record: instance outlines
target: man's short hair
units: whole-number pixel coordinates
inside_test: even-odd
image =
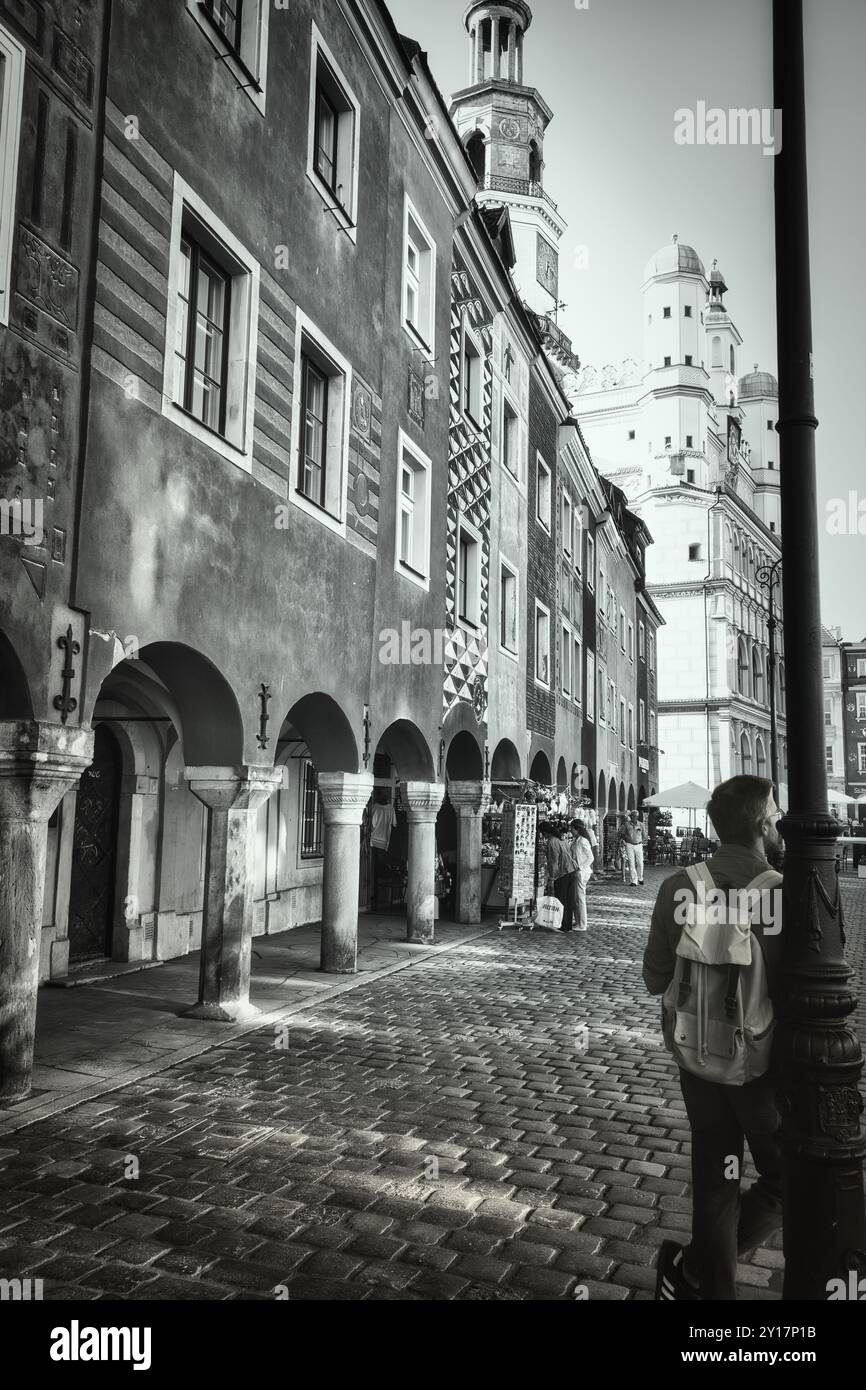
[[[760,835],[760,826],[765,818],[768,801],[773,791],[772,783],[768,779],[747,775],[738,775],[720,784],[715,788],[706,809],[721,843],[751,846]]]

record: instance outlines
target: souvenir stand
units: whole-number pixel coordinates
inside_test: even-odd
[[[568,822],[578,817],[595,831],[597,814],[587,804],[587,796],[569,794],[563,789],[523,780],[519,782],[493,783],[490,804],[483,818],[482,865],[482,905],[502,914],[500,925],[531,925],[534,901],[546,891],[546,863],[544,853],[539,851],[538,825],[546,820],[557,826],[568,839]],[[531,846],[526,834],[527,810],[535,812]]]

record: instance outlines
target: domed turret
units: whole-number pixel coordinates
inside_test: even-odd
[[[755,362],[753,372],[746,374],[739,382],[739,399],[757,399],[767,397],[778,397],[778,383],[776,378],[770,373],[757,370],[759,365]]]
[[[644,281],[668,274],[694,274],[705,279],[705,271],[702,261],[693,247],[679,241],[676,233],[671,242],[657,251],[647,263],[644,273]]]

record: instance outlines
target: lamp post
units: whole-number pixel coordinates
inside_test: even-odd
[[[776,688],[776,637],[777,621],[775,615],[775,591],[782,561],[780,557],[770,565],[759,567],[756,572],[757,583],[768,591],[769,699],[770,715],[771,763],[771,775],[774,797],[778,805],[779,788],[777,737]]]
[[[847,1022],[857,1003],[844,953],[844,925],[835,850],[837,828],[828,813],[823,730],[823,687],[819,590],[814,398],[813,394],[802,0],[773,0],[774,107],[784,115],[784,140],[774,152],[781,501],[784,612],[797,618],[784,624],[789,747],[789,810],[779,826],[786,845],[780,987],[776,1000],[783,1180],[785,1300],[827,1300],[829,1280],[866,1272],[866,1218],[864,1210],[859,1082],[863,1058],[858,1040]]]

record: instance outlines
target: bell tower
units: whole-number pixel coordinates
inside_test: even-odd
[[[478,204],[505,205],[509,211],[517,261],[514,274],[523,297],[536,313],[554,316],[559,299],[559,243],[567,225],[544,187],[544,136],[553,114],[537,89],[524,83],[524,39],[533,19],[526,0],[476,0],[465,11],[464,22],[469,38],[469,86],[454,95],[450,109],[479,181]]]

